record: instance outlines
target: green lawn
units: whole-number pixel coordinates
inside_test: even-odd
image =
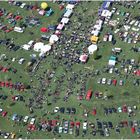
[[[140,98],[139,94],[140,92],[139,87],[133,86],[133,78],[131,75],[127,80],[123,75],[122,77],[112,74],[103,73],[98,76],[89,76],[85,78],[79,74],[80,69],[84,73],[93,72],[97,69],[102,70],[104,66],[108,64],[109,57],[111,54],[111,49],[115,47],[121,47],[123,52],[119,55],[119,59],[123,58],[123,54],[125,54],[125,59],[131,59],[133,58],[137,60],[138,54],[129,51],[133,44],[128,44],[123,42],[115,35],[117,42],[113,47],[111,43],[105,42],[107,43],[102,42],[104,34],[111,31],[105,24],[100,37],[101,43],[98,44],[99,49],[99,53],[102,57],[98,60],[93,60],[91,55],[87,64],[75,64],[72,68],[72,70],[67,73],[62,84],[60,84],[60,99],[56,103],[52,103],[49,107],[46,101],[41,109],[34,109],[34,114],[29,114],[29,109],[24,105],[28,103],[28,98],[34,98],[34,96],[30,90],[23,92],[19,92],[14,90],[10,91],[9,89],[4,88],[0,90],[0,92],[8,96],[8,98],[6,101],[0,100],[1,104],[0,106],[8,112],[8,117],[4,118],[0,117],[0,129],[4,131],[11,132],[15,132],[18,137],[21,133],[23,138],[52,138],[62,138],[66,139],[75,138],[75,137],[75,135],[63,134],[59,137],[59,135],[54,135],[50,132],[37,131],[27,135],[27,127],[22,124],[17,124],[13,127],[14,122],[11,119],[12,114],[15,113],[22,115],[37,115],[37,123],[39,120],[39,118],[46,119],[53,119],[59,114],[49,115],[42,117],[45,111],[49,111],[52,112],[53,108],[57,106],[62,107],[75,107],[77,110],[76,114],[72,116],[65,114],[60,114],[60,123],[64,117],[64,119],[83,122],[86,119],[96,124],[96,120],[97,118],[102,121],[112,121],[115,127],[119,121],[124,120],[139,120],[140,112],[140,107],[136,112],[136,116],[129,118],[127,114],[123,113],[119,114],[112,114],[105,117],[103,107],[117,107],[126,104],[131,106],[135,105],[139,105]],[[36,77],[37,76],[42,76],[44,79],[44,75],[43,73],[49,70],[54,70],[51,63],[54,63],[53,56],[49,55],[46,59],[42,61],[39,68],[33,76],[31,77],[30,76],[25,69],[26,64],[30,59],[30,54],[36,53],[32,51],[19,50],[16,52],[12,51],[8,51],[4,46],[0,46],[0,54],[5,53],[8,57],[8,61],[0,61],[1,65],[14,67],[18,70],[16,74],[10,73],[0,73],[0,80],[8,80],[10,77],[14,83],[18,81],[25,83],[30,83],[31,78],[33,81],[34,82],[30,84],[39,89],[40,84]],[[6,38],[13,37],[16,45],[22,45],[32,40],[39,39],[41,34],[40,27],[46,27],[51,24],[51,25],[55,25],[57,22],[57,20],[61,15],[63,11],[59,10],[58,4],[50,2],[47,2],[54,11],[54,14],[50,17],[42,17],[35,13],[33,13],[41,19],[42,25],[38,27],[28,28],[25,31],[25,33],[19,35],[18,33],[13,32],[6,34]],[[69,29],[62,31],[66,36],[70,36],[77,22],[74,23],[73,20],[78,21],[78,16],[75,15],[75,13],[79,14],[82,19],[82,26],[80,29],[84,28],[88,31],[87,26],[94,25],[98,13],[97,11],[101,4],[101,2],[82,2],[76,6],[73,16],[71,18],[71,25]],[[86,83],[86,91],[90,88],[93,90],[93,94],[96,91],[100,91],[100,92],[113,95],[113,99],[109,100],[97,99],[93,96],[91,100],[89,101],[84,100],[80,101],[77,100],[77,90],[79,90],[81,86],[80,79],[84,79]],[[60,79],[61,75],[65,73],[64,65],[57,64],[55,71],[55,77],[51,79],[50,86],[45,90],[44,96],[47,97],[49,102],[52,102],[53,97],[48,95],[49,89],[53,92],[58,89],[59,85],[53,81]],[[73,94],[69,98],[68,102],[63,102],[63,98],[66,93],[68,84],[67,77],[71,76],[73,72],[78,72],[79,78],[79,84],[73,82]],[[120,86],[117,84],[116,88],[112,85],[110,86],[97,84],[97,79],[105,77],[110,79],[113,75],[117,80],[124,79],[126,81],[124,86]],[[121,132],[118,136],[114,130],[110,130],[111,135],[108,138],[137,138],[137,135],[131,135],[131,128],[122,128]],[[20,11],[21,16],[32,15],[29,11],[24,11],[26,10],[18,8],[16,10],[15,6],[10,6],[5,2],[1,2],[0,8],[3,7],[9,11],[13,12]],[[11,95],[16,95],[18,94],[22,94],[26,100],[25,103],[19,102],[12,106],[9,105],[12,103]],[[102,138],[106,138],[108,137],[102,137],[98,134],[94,137],[90,134],[91,130],[89,126],[87,135],[84,137],[82,137],[82,124],[81,122],[80,136],[76,138],[87,138],[85,139],[96,138],[100,139]],[[83,107],[91,112],[96,106],[98,115],[94,116],[90,113],[88,118],[83,118]],[[19,57],[25,57],[26,61],[23,65],[19,65],[16,61],[11,63],[11,58],[16,57],[18,61]],[[76,46],[76,49],[80,49],[82,52],[82,48],[85,44],[81,40],[81,43]],[[134,10],[130,9],[129,11],[135,16],[135,12],[139,10],[137,5]],[[57,47],[65,48],[65,44],[60,44],[60,45],[55,46]],[[0,31],[0,38],[5,38],[5,35]],[[29,35],[30,30],[34,32],[33,36]],[[128,92],[130,94],[127,96],[123,95],[124,92]],[[80,30],[77,30],[77,34],[84,33]],[[125,8],[117,6],[122,10],[126,10]],[[84,68],[86,67],[91,67],[91,70]],[[74,48],[74,44],[71,44],[71,48]],[[79,103],[83,103],[80,108]],[[118,69],[121,65],[117,65]],[[39,5],[42,2],[38,2]],[[7,120],[9,116],[10,120]],[[21,132],[18,132],[20,128]],[[22,78],[19,77],[22,75]],[[115,19],[115,15],[113,18]],[[8,21],[4,21],[5,23]]]

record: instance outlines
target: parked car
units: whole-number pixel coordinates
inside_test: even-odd
[[[23,122],[27,123],[29,118],[29,116],[25,116],[23,120]]]
[[[36,119],[35,118],[31,118],[30,123],[32,126],[34,124]]]
[[[102,78],[102,84],[106,84],[107,79],[106,78]]]
[[[83,121],[83,130],[87,130],[87,125],[89,124],[85,121],[84,123]]]
[[[112,83],[112,79],[108,79],[107,84],[107,85],[111,85]]]

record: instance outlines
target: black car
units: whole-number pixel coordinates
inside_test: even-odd
[[[16,6],[21,6],[22,2],[16,2]]]
[[[92,132],[93,137],[94,136],[96,136],[96,131],[94,129]]]
[[[12,49],[15,51],[17,51],[20,47],[21,46],[16,46]]]
[[[108,128],[108,123],[106,122],[102,122],[104,128]]]
[[[76,113],[76,109],[75,108],[71,108],[71,113],[74,114]]]
[[[113,46],[114,45],[116,44],[116,40],[113,39],[112,42]]]
[[[112,129],[113,127],[113,126],[112,122],[108,122],[108,127]]]
[[[63,113],[65,112],[65,108],[63,106],[61,109],[60,107],[60,112]]]
[[[9,97],[5,95],[1,98],[4,100],[5,100]]]
[[[23,116],[22,115],[18,115],[17,119],[15,119],[19,122],[22,120]]]
[[[98,129],[102,129],[102,123],[98,121],[97,120],[97,125]]]
[[[71,112],[71,108],[67,108],[66,111],[66,113],[70,114]]]
[[[100,136],[104,136],[104,131],[102,130],[99,131],[100,135]]]

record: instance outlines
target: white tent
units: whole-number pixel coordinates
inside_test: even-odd
[[[97,49],[97,45],[93,44],[88,47],[89,54],[93,54]]]
[[[94,27],[94,29],[96,29],[100,31],[102,27],[103,26],[95,24]]]
[[[40,42],[39,42],[35,44],[34,47],[34,51],[41,52],[41,53],[45,53],[49,51],[50,49],[51,51],[51,46],[49,45],[44,45],[44,43]]]
[[[61,23],[66,24],[69,22],[69,18],[62,18]]]
[[[68,9],[72,10],[73,9],[75,5],[71,4],[68,4],[66,7],[66,9]]]
[[[109,60],[109,61],[108,65],[111,66],[115,66],[116,62],[115,60]]]
[[[25,43],[22,47],[23,49],[28,50],[32,47],[31,46],[26,44]]]
[[[102,14],[100,15],[103,17],[111,17],[112,13],[108,10],[103,10]]]
[[[58,41],[59,39],[57,35],[53,34],[53,36],[52,34],[49,40],[50,43],[52,44]]]
[[[73,11],[68,9],[65,13],[64,16],[65,17],[69,18],[71,15]]]
[[[99,35],[99,31],[97,30],[92,30],[91,34],[97,36]]]

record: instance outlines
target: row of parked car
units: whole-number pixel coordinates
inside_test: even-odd
[[[112,107],[106,108],[105,106],[104,111],[105,116],[106,115],[114,113],[119,113],[117,112],[121,113],[123,112],[126,113],[131,113],[138,108],[136,107],[138,106],[133,106],[133,107],[125,105],[121,106],[123,107],[114,108],[116,107]]]
[[[7,49],[11,50],[16,51],[20,49],[20,46],[16,45],[13,43],[12,44],[10,39],[5,39],[7,40],[0,40],[0,45],[2,45],[6,47],[7,47]]]
[[[112,83],[115,87],[117,83],[117,80],[115,79],[108,79],[107,81],[107,78],[99,78],[97,81],[98,84],[103,84],[103,85],[107,84],[108,85],[112,85]],[[119,80],[119,85],[122,86],[124,85],[124,80],[120,79],[122,80]]]
[[[63,107],[59,108],[61,107],[55,107],[54,109],[54,113],[56,113],[60,112],[61,113],[74,114],[76,113],[76,108],[72,108],[68,107],[68,108]]]

